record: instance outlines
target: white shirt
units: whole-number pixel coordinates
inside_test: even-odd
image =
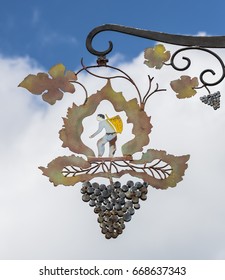
[[[98,134],[104,129],[105,129],[106,133],[116,133],[115,129],[113,128],[107,120],[101,120],[103,121],[99,121],[99,125],[98,130],[91,136],[94,137]]]

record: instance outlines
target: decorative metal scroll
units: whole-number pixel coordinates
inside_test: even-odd
[[[177,98],[188,98],[194,96],[199,88],[205,88],[209,94],[200,98],[202,102],[211,105],[214,109],[218,109],[220,104],[220,92],[210,94],[209,87],[217,84],[224,79],[224,64],[217,54],[202,47],[223,47],[225,43],[224,37],[196,37],[172,35],[112,25],[105,25],[95,28],[87,37],[87,47],[89,51],[98,56],[97,65],[85,66],[81,60],[82,68],[76,72],[66,70],[63,64],[54,65],[47,73],[39,73],[35,75],[29,75],[18,85],[25,88],[35,95],[42,95],[43,100],[52,105],[58,100],[62,99],[65,92],[75,93],[75,89],[79,88],[78,94],[84,94],[83,104],[78,105],[74,102],[68,110],[67,115],[63,120],[64,124],[59,133],[63,148],[69,148],[72,153],[70,156],[60,156],[50,162],[47,167],[39,167],[54,185],[74,186],[78,183],[82,183],[81,192],[83,201],[88,202],[98,216],[101,231],[107,239],[115,238],[122,233],[125,227],[125,223],[130,221],[135,211],[139,209],[141,200],[146,200],[149,186],[158,189],[165,189],[176,186],[183,178],[190,155],[175,156],[168,154],[162,150],[158,151],[149,147],[151,128],[151,119],[145,111],[146,104],[151,96],[165,90],[159,87],[152,76],[148,76],[149,87],[146,92],[142,92],[131,77],[121,69],[108,65],[108,61],[105,56],[112,50],[112,42],[106,51],[100,52],[95,50],[92,46],[92,40],[99,32],[108,30],[120,32],[159,41],[180,45],[191,46],[177,51],[172,55],[161,43],[144,51],[144,62],[148,67],[160,69],[164,66],[170,66],[179,71],[185,71],[191,64],[190,58],[182,57],[188,64],[181,69],[175,65],[175,57],[181,52],[191,49],[202,50],[214,56],[219,62],[223,71],[219,81],[212,83],[205,81],[204,76],[207,71],[214,75],[214,70],[205,70],[198,77],[181,76],[179,80],[171,81],[170,86],[177,94]],[[97,79],[105,80],[105,85],[95,93],[90,94],[84,84],[79,81],[79,74],[84,71]],[[113,89],[113,83],[114,79],[123,79],[135,88],[136,97],[131,99],[126,92],[118,92]],[[106,112],[97,113],[99,105],[102,101],[110,103],[115,111],[114,115],[108,116]],[[125,141],[122,145],[118,147],[118,139],[126,130],[128,124],[132,125],[132,138]],[[82,136],[86,128],[84,124],[86,120],[98,129],[90,133],[88,139],[83,139]],[[99,68],[112,70],[113,74],[111,76],[95,74]],[[96,139],[94,149],[90,143],[91,139]],[[105,134],[97,139],[98,134],[105,130]],[[138,159],[135,154],[139,152],[143,153]],[[129,180],[124,181],[124,175],[129,176]],[[106,155],[105,148],[108,144],[108,155]]]
[[[198,77],[194,77],[194,79],[184,75],[180,77],[180,81],[171,84],[172,89],[178,93],[178,98],[184,98],[194,96],[197,89],[205,88],[208,94],[201,97],[200,100],[204,103],[211,106],[216,110],[220,107],[220,92],[211,93],[209,87],[217,85],[223,81],[225,77],[225,66],[223,61],[218,54],[211,50],[213,48],[225,48],[225,36],[190,36],[170,34],[158,32],[111,24],[104,24],[106,25],[99,26],[93,29],[88,35],[86,41],[86,46],[89,52],[99,57],[103,57],[111,52],[113,48],[113,44],[110,40],[108,50],[102,51],[98,51],[92,47],[93,40],[97,34],[106,31],[112,31],[139,37],[165,43],[172,44],[178,46],[186,46],[174,52],[171,56],[167,54],[167,59],[163,61],[162,58],[163,53],[162,48],[155,49],[155,55],[150,55],[150,60],[149,67],[160,69],[165,62],[170,59],[170,62],[166,64],[178,71],[186,71],[191,65],[191,59],[186,56],[181,57],[187,64],[183,67],[179,67],[176,63],[176,59],[178,56],[191,50],[195,50],[204,52],[214,57],[220,66],[221,74],[214,82],[208,81],[205,78],[207,74],[216,75],[216,72],[212,69],[206,69],[201,72]],[[152,65],[151,63],[154,59],[159,60],[159,65]],[[145,53],[149,53],[152,48],[148,48]]]
[[[113,47],[113,43],[109,40],[109,46],[107,50],[103,51],[98,51],[93,48],[92,43],[95,36],[100,33],[106,31],[110,31],[117,32],[130,35],[165,43],[171,44],[179,46],[199,47],[206,48],[225,48],[225,36],[193,36],[177,35],[151,31],[124,26],[112,24],[106,24],[94,28],[88,35],[86,41],[86,46],[89,52],[97,56],[104,56],[108,54],[112,51]]]

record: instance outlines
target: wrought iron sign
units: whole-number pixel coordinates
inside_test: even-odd
[[[63,64],[54,65],[47,73],[40,73],[29,75],[23,80],[19,86],[24,87],[32,93],[38,95],[42,95],[43,100],[52,105],[58,100],[62,99],[65,92],[74,93],[75,89],[80,88],[76,94],[83,95],[83,104],[79,105],[75,103],[69,108],[65,118],[63,127],[59,132],[63,147],[71,149],[72,155],[58,157],[50,162],[47,167],[39,167],[54,185],[73,186],[81,182],[82,200],[90,205],[98,216],[101,231],[107,239],[115,238],[122,233],[125,227],[125,222],[129,222],[136,210],[140,208],[140,202],[146,200],[149,186],[158,189],[165,189],[176,186],[182,179],[187,168],[188,155],[176,156],[168,154],[162,150],[156,150],[149,147],[150,135],[152,127],[150,117],[146,112],[146,104],[151,96],[167,89],[161,88],[152,76],[148,76],[149,86],[146,92],[142,92],[132,78],[123,70],[109,65],[106,56],[113,50],[113,44],[109,41],[109,48],[105,51],[97,51],[92,46],[93,38],[102,31],[115,31],[156,41],[161,43],[145,50],[143,60],[147,67],[158,69],[165,67],[171,67],[178,71],[185,71],[190,67],[191,61],[190,57],[183,56],[186,63],[185,67],[178,67],[175,62],[178,55],[193,49],[206,52],[216,58],[222,69],[221,77],[214,82],[210,82],[205,79],[205,74],[210,73],[215,76],[215,70],[207,69],[200,73],[198,77],[190,77],[184,74],[177,80],[171,81],[170,86],[178,98],[189,98],[195,95],[198,89],[206,89],[207,95],[200,97],[201,101],[211,106],[216,110],[220,107],[220,91],[211,92],[210,88],[220,83],[225,78],[225,68],[222,60],[211,48],[225,48],[225,37],[197,37],[177,35],[173,35],[121,26],[108,24],[94,28],[87,37],[86,44],[88,51],[98,57],[96,65],[86,66],[81,60],[82,68],[77,72],[66,70]],[[96,78],[96,84],[99,79],[105,80],[105,85],[96,92],[90,94],[84,84],[79,81],[79,76],[83,71]],[[123,79],[134,87],[136,94],[135,98],[129,99],[129,93],[115,91],[112,83],[114,79]],[[92,125],[96,130],[89,134],[90,139],[96,140],[95,151],[82,136],[85,129],[84,120],[88,118],[92,120]],[[128,124],[132,124],[132,130],[133,138],[120,146],[118,144],[118,139],[126,130]],[[107,111],[96,114],[99,104],[103,101],[107,101],[113,106],[115,114],[109,116]],[[183,46],[171,55],[171,52],[164,47],[163,42]],[[110,76],[99,74],[94,71],[100,68],[113,70],[114,75]],[[143,154],[137,159],[134,155],[139,151]],[[129,176],[128,180],[124,181],[123,175]],[[105,153],[107,145],[108,154]],[[98,135],[104,131],[104,135]]]

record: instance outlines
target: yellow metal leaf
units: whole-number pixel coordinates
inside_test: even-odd
[[[56,64],[58,65],[54,65],[53,68],[52,66],[48,72],[52,77],[52,78],[63,77],[65,72],[65,66],[62,64]]]
[[[198,92],[194,89],[197,87],[198,87],[198,81],[197,77],[192,78],[184,75],[185,76],[181,76],[180,79],[173,81],[170,83],[171,87],[177,94],[177,98],[189,98],[195,95]]]
[[[164,45],[160,44],[159,44],[152,48],[147,48],[144,53],[144,58],[146,59],[144,63],[149,67],[152,68],[161,69],[164,63],[170,59],[170,52],[165,49]]]

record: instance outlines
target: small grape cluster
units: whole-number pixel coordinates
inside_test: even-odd
[[[205,95],[201,97],[200,98],[201,101],[206,104],[212,106],[216,111],[219,107],[220,109],[220,97],[221,95],[219,91],[216,92],[212,94],[208,94],[207,96]]]
[[[97,220],[101,227],[101,231],[107,239],[115,238],[122,233],[125,227],[125,222],[129,222],[136,210],[140,208],[140,200],[146,200],[148,191],[148,183],[144,182],[143,183],[139,182],[134,183],[131,179],[130,181],[123,185],[118,181],[110,185],[100,184],[96,183],[84,182],[81,189],[82,199],[84,202],[88,202],[91,207],[94,207],[94,212],[99,215]]]

